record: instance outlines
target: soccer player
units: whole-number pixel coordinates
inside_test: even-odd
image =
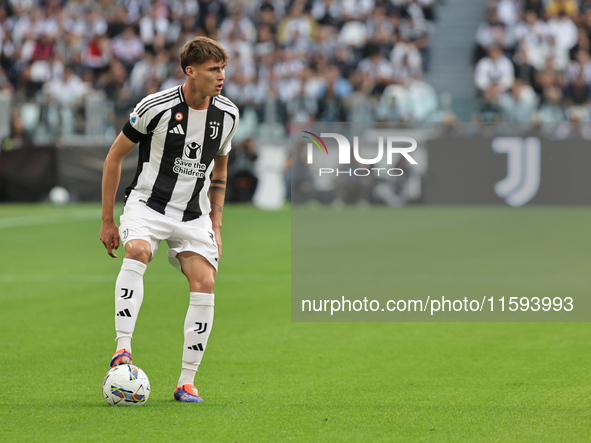
[[[131,341],[144,295],[143,274],[162,240],[167,240],[169,261],[187,277],[189,283],[190,301],[185,320],[181,373],[174,395],[175,400],[183,402],[202,402],[193,382],[211,331],[214,311],[214,283],[222,250],[221,231],[226,182],[228,154],[239,120],[238,110],[230,100],[220,95],[225,77],[224,71],[229,55],[217,42],[205,37],[196,37],[181,48],[180,64],[187,78],[184,84],[152,94],[140,101],[111,147],[104,164],[102,188],[103,208],[100,238],[111,257],[116,257],[115,251],[123,241],[125,254],[115,288],[115,321],[117,349],[111,361],[111,367],[132,362]],[[122,160],[130,153],[139,142],[139,158],[137,172],[132,183],[126,190],[125,205],[118,229],[113,214],[116,192],[120,182]]]

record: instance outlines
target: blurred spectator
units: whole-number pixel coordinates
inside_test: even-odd
[[[555,59],[551,56],[547,58],[544,68],[535,74],[535,82],[534,86],[539,95],[542,91],[548,87],[552,86],[556,86],[561,88],[566,85],[565,79],[562,71],[555,68],[556,64]]]
[[[347,21],[354,20],[358,20],[363,21],[367,19],[371,12],[375,8],[376,1],[372,0],[341,0],[342,10],[342,18]]]
[[[144,45],[141,39],[137,36],[133,26],[127,26],[122,33],[113,39],[111,47],[113,53],[124,65],[129,73],[133,66],[142,56],[144,52]]]
[[[228,162],[228,186],[226,199],[230,202],[238,202],[242,203],[251,202],[257,187],[258,180],[255,174],[255,163],[258,157],[256,150],[255,140],[250,136],[241,142],[236,144],[230,152],[230,156]]]
[[[517,40],[521,48],[523,48],[526,52],[530,49],[534,49],[543,44],[546,40],[549,30],[547,25],[544,21],[540,19],[536,11],[532,9],[527,9],[524,14],[524,20],[516,24],[514,32]]]
[[[160,7],[156,4],[153,4],[150,9],[149,14],[144,15],[139,21],[139,34],[146,50],[161,51],[166,46],[166,37],[168,33],[170,23],[166,16],[167,14],[167,8]]]
[[[256,41],[256,28],[250,19],[244,15],[243,8],[239,2],[234,2],[230,4],[228,9],[230,14],[221,24],[219,31],[219,38],[222,40],[227,40],[231,33],[233,35],[239,40],[247,42],[251,44]]]
[[[392,48],[395,42],[396,31],[398,30],[388,16],[387,11],[385,6],[381,5],[375,8],[366,22],[367,36],[368,42],[369,42],[380,47],[380,51],[389,52]]]
[[[10,135],[2,141],[2,150],[8,151],[13,149],[30,148],[34,147],[33,140],[30,133],[23,124],[22,119],[20,114],[20,110],[15,110],[12,114]]]
[[[531,10],[535,11],[538,17],[542,17],[545,13],[544,2],[543,0],[524,0],[523,5],[523,10],[528,11],[526,10]]]
[[[310,15],[305,11],[306,5],[306,0],[294,0],[289,11],[289,14],[281,21],[277,32],[278,41],[283,44],[291,46],[296,45],[302,41],[309,41],[315,37],[316,27],[316,23]]]
[[[83,59],[83,63],[87,66],[95,70],[95,73],[100,73],[107,67],[112,56],[110,43],[107,36],[103,34],[92,37],[89,41],[84,52]]]
[[[145,95],[145,87],[148,82],[155,81],[160,83],[168,76],[166,59],[162,60],[162,56],[166,57],[166,54],[161,54],[157,57],[149,51],[147,51],[142,58],[134,66],[130,74],[130,86],[133,92],[138,95]]]
[[[314,178],[311,173],[308,165],[306,161],[306,145],[302,144],[293,148],[287,160],[285,170],[285,181],[286,185],[289,189],[290,201],[293,203],[303,203],[307,202],[311,199],[313,191],[313,182]]]
[[[476,85],[480,91],[484,91],[496,85],[501,93],[505,91],[512,86],[514,79],[514,67],[509,59],[503,55],[501,48],[495,45],[488,50],[488,56],[483,58],[477,63],[475,71],[475,81]]]
[[[590,55],[588,51],[581,48],[575,55],[575,59],[570,62],[567,68],[566,76],[566,80],[568,84],[569,84],[575,81],[577,77],[581,77],[583,81],[587,84],[591,84],[591,59]]]
[[[513,62],[515,71],[515,78],[520,80],[528,84],[533,85],[535,81],[536,70],[530,63],[528,59],[526,50],[520,46],[516,52],[513,58]]]
[[[473,121],[481,123],[497,123],[502,121],[502,110],[498,103],[499,95],[499,89],[497,85],[496,85],[484,90],[476,112],[473,116]]]
[[[432,86],[427,83],[421,78],[417,76],[411,79],[406,83],[407,105],[407,109],[405,115],[407,121],[415,121],[422,122],[437,121],[435,114],[438,108],[438,100],[437,95]]]
[[[556,46],[561,50],[567,52],[577,44],[578,37],[577,28],[575,24],[567,14],[562,11],[548,20],[548,26],[549,34],[554,37]]]
[[[499,19],[507,26],[514,26],[518,19],[518,12],[517,5],[515,0],[498,0],[496,9]]]
[[[173,73],[164,80],[160,86],[160,90],[168,89],[183,84],[186,79],[186,75],[180,66],[180,63],[176,63]]]
[[[83,99],[90,91],[90,85],[83,82],[81,78],[74,74],[70,66],[66,66],[62,76],[57,76],[45,85],[44,91],[47,98],[47,112],[50,131],[64,135],[72,134],[76,132],[80,132],[76,126],[81,124],[75,119],[84,113],[77,112],[82,109]]]
[[[400,42],[395,47],[390,54],[390,58],[393,63],[393,76],[396,83],[403,83],[410,78],[422,78],[422,58],[416,46],[412,43]]]
[[[315,120],[325,122],[342,122],[347,121],[347,113],[343,102],[336,92],[334,83],[328,84],[324,93],[318,101],[318,107]]]
[[[517,79],[513,84],[510,90],[501,95],[499,99],[499,104],[503,112],[504,120],[511,122],[527,123],[531,120],[538,105],[538,98],[535,92],[531,86]]]
[[[476,63],[482,58],[486,56],[489,48],[496,45],[504,50],[510,51],[515,44],[515,37],[511,30],[507,30],[506,26],[500,19],[496,8],[488,8],[486,15],[486,21],[479,25],[476,32],[476,44],[473,62]]]
[[[421,52],[423,69],[428,72],[430,60],[430,43],[429,32],[426,21],[421,13],[414,14],[409,12],[407,16],[400,23],[399,32],[400,40],[404,42],[409,42]],[[416,0],[412,0],[411,6],[416,4]],[[416,11],[420,10],[417,5]]]
[[[3,68],[0,65],[0,93],[5,93],[12,94],[14,90],[13,86],[10,82]]]
[[[589,36],[586,31],[584,27],[579,27],[577,35],[578,35],[577,44],[569,50],[569,55],[571,59],[575,59],[576,53],[580,50],[584,50],[590,53],[591,49],[591,43],[589,39]]]
[[[551,86],[544,90],[543,94],[543,98],[536,117],[536,120],[542,122],[561,122],[565,121],[567,117],[565,109],[562,102],[563,96],[561,89],[557,87]]]
[[[217,19],[217,23],[221,23],[225,19],[227,15],[226,4],[228,2],[217,0],[200,0],[199,5],[199,16],[202,20],[204,19],[211,14],[215,15]],[[204,28],[204,23],[205,22],[201,21],[200,26]]]
[[[369,55],[360,61],[357,70],[369,81],[373,84],[372,94],[381,94],[386,86],[394,82],[394,69],[390,61],[383,56],[380,52],[380,48],[374,45],[370,45],[369,50]]]
[[[546,12],[548,17],[552,17],[563,14],[574,18],[578,13],[578,5],[577,0],[549,0],[546,5]]]
[[[336,28],[340,26],[343,20],[342,18],[343,10],[341,2],[334,0],[314,0],[311,9],[311,14],[315,21],[320,25],[324,25]]]

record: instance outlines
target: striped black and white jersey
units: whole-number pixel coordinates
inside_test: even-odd
[[[238,108],[228,99],[222,96],[213,97],[207,110],[194,110],[187,105],[180,85],[148,96],[138,103],[130,115],[129,121],[123,129],[123,133],[131,140],[139,143],[139,158],[137,172],[132,184],[126,189],[126,200],[131,197],[144,201],[149,207],[160,213],[182,221],[194,220],[204,214],[209,215],[210,203],[207,195],[210,183],[210,178],[216,155],[227,155],[231,149],[231,140],[235,133],[239,122]]]

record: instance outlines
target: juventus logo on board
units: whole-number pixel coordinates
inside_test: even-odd
[[[538,138],[532,137],[525,139],[518,137],[498,137],[493,140],[492,145],[493,151],[497,153],[507,154],[507,176],[502,180],[495,184],[495,191],[499,197],[504,198],[507,204],[516,207],[524,205],[532,199],[536,194],[539,188],[541,171],[541,143]]]
[[[201,334],[207,331],[207,323],[197,322],[196,321],[197,328],[193,330],[195,331],[193,332],[197,332],[197,334]]]
[[[211,121],[210,123],[209,121],[210,128],[212,131],[210,135],[211,140],[212,139],[216,139],[218,135],[220,123],[219,122]]]

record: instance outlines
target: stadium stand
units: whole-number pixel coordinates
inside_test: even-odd
[[[29,138],[46,141],[78,135],[113,138],[125,121],[132,106],[144,95],[182,83],[185,75],[177,67],[180,47],[195,35],[206,35],[220,41],[232,55],[224,93],[242,109],[243,121],[239,138],[258,137],[263,130],[275,134],[285,134],[291,121],[385,120],[423,121],[437,119],[438,101],[436,91],[423,79],[431,59],[431,36],[436,15],[436,0],[253,0],[249,1],[191,0],[11,0],[0,5],[0,94],[15,112],[4,114],[4,132],[11,128],[10,116],[15,116]],[[3,139],[11,134],[0,134]]]
[[[473,118],[478,121],[486,120],[491,108],[499,108],[499,120],[513,122],[560,122],[566,119],[572,122],[588,122],[590,117],[589,108],[591,97],[591,62],[590,58],[591,16],[591,0],[487,0],[485,8],[486,19],[481,23],[475,36],[474,62],[475,66],[475,81],[481,95],[480,105],[476,106]],[[497,56],[503,63],[492,63],[487,53],[494,52],[503,52]]]

